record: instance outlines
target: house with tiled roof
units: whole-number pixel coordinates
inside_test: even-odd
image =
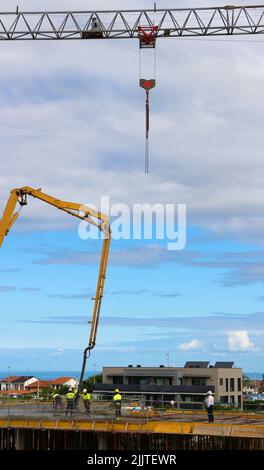
[[[17,391],[26,390],[29,385],[35,381],[39,379],[33,376],[9,376],[0,380],[0,391],[8,391],[12,390]]]
[[[74,387],[76,387],[78,383],[76,379],[71,377],[60,377],[52,381],[51,380],[51,385],[55,391],[59,389],[63,386]]]
[[[27,386],[27,390],[31,391],[33,394],[33,392],[37,392],[46,388],[52,387],[51,386],[51,381],[47,380],[38,380],[38,379],[36,380]]]

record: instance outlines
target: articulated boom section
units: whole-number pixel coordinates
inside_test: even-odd
[[[102,301],[104,292],[104,288],[109,252],[111,237],[111,232],[108,218],[107,216],[84,205],[60,200],[44,193],[39,189],[34,189],[28,186],[12,190],[4,211],[2,219],[0,221],[0,249],[4,240],[19,215],[19,210],[15,211],[18,203],[21,207],[27,205],[27,197],[31,196],[55,207],[73,216],[86,221],[88,223],[95,225],[104,234],[104,238],[97,284],[96,293],[94,300],[94,305],[89,339],[88,344],[84,351],[84,356],[81,376],[80,379],[80,386],[83,379],[86,365],[87,353],[95,347]]]

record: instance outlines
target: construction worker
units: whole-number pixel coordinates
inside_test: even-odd
[[[60,394],[56,393],[55,392],[52,396],[53,401],[53,405],[54,409],[58,409],[58,407],[62,408],[62,398]]]
[[[86,389],[83,389],[82,394],[81,392],[81,397],[83,401],[86,412],[87,415],[90,416],[90,409],[91,397],[89,393],[88,393]]]
[[[68,393],[66,395],[67,408],[66,409],[66,418],[68,414],[68,410],[70,412],[70,416],[72,416],[74,407],[75,407],[75,395],[74,391],[72,387],[70,387]]]
[[[77,399],[78,395],[78,389],[74,387],[72,387],[72,391],[73,391],[75,397],[74,400],[74,408],[76,408],[78,401]]]
[[[206,402],[207,411],[208,415],[208,422],[210,423],[214,421],[213,409],[214,403],[214,398],[212,394],[212,391],[209,390],[207,393]]]
[[[115,409],[115,416],[117,417],[121,416],[121,403],[122,397],[119,392],[119,389],[116,389],[114,393],[113,402]]]

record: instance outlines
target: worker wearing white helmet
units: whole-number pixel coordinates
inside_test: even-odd
[[[206,402],[207,411],[208,415],[208,422],[210,423],[214,421],[213,409],[214,405],[214,399],[213,394],[211,390],[210,389],[207,393]]]
[[[89,393],[88,394],[87,389],[83,389],[82,394],[81,392],[81,397],[83,401],[85,409],[87,415],[90,416],[90,409],[91,397]]]
[[[72,387],[70,387],[68,393],[66,395],[67,408],[66,409],[66,417],[67,417],[69,411],[70,415],[71,416],[72,416],[74,407],[75,407],[75,395]]]

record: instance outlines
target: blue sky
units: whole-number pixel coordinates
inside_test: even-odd
[[[186,360],[231,360],[248,371],[263,371],[264,300],[263,287],[264,272],[263,237],[263,116],[262,95],[264,73],[262,45],[249,41],[161,41],[157,48],[157,86],[151,97],[151,163],[149,176],[144,174],[144,96],[138,85],[138,44],[132,41],[100,42],[1,43],[2,71],[0,79],[0,137],[1,141],[0,208],[4,208],[10,189],[28,184],[57,197],[83,203],[98,204],[101,195],[109,195],[112,204],[157,203],[187,204],[187,246],[182,252],[169,252],[166,247],[167,240],[113,240],[97,345],[90,360],[98,366],[135,364],[150,365],[167,364],[168,356],[170,365],[183,365]],[[36,201],[30,201],[5,241],[0,254],[1,341],[0,346],[0,369],[72,370],[80,367],[81,352],[87,340],[97,273],[101,241],[80,240],[78,233],[78,223]],[[133,8],[153,5],[148,1],[112,1],[111,7]],[[40,1],[37,8],[67,9],[72,1]],[[18,4],[25,9],[37,9],[35,1],[3,1],[2,11]],[[74,9],[110,7],[107,1],[88,2],[74,2]],[[158,6],[175,6],[173,1],[159,1]],[[201,6],[216,5],[220,2],[199,1]],[[181,6],[192,4],[182,1]]]

